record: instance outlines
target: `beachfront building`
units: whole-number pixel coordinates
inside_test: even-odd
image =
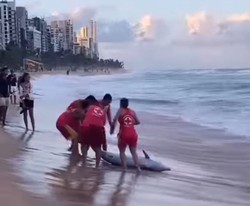
[[[51,43],[53,46],[53,52],[59,52],[63,50],[63,33],[60,28],[56,27],[52,27],[52,26],[50,27],[51,33]]]
[[[74,36],[73,29],[73,25],[71,21],[72,20],[60,20],[58,21],[52,21],[51,24],[51,29],[54,35],[54,43],[57,45],[53,47],[57,48],[56,49],[55,52],[58,51],[65,50],[63,51],[69,50],[73,51]]]
[[[10,42],[14,44],[18,43],[17,42],[16,22],[16,8],[15,1],[11,1],[3,0],[1,1],[0,2],[0,17],[1,31],[0,29],[1,35],[1,42],[0,44],[3,50],[7,48],[6,47]]]
[[[47,25],[47,33],[48,47],[48,52],[54,52],[54,47],[53,40],[54,38],[53,37],[52,30],[50,25]]]
[[[99,57],[98,47],[97,34],[97,25],[96,21],[91,20],[90,25],[90,31],[91,35],[90,33],[89,43],[90,47],[89,47],[91,51],[91,55],[94,57]]]
[[[81,47],[89,48],[89,40],[88,27],[82,27],[80,31],[80,35],[78,39],[78,43],[79,43]]]
[[[39,31],[34,27],[29,26],[28,29],[28,48],[33,51],[37,51],[39,53],[41,52],[42,46],[41,36],[41,32]]]
[[[3,36],[2,32],[2,28],[1,19],[0,20],[0,50],[3,50],[4,49],[3,44],[3,37],[1,36]]]
[[[79,43],[75,42],[74,41],[73,48],[73,53],[72,51],[73,55],[77,55],[81,54],[81,47]]]
[[[81,53],[86,55],[87,57],[91,58],[98,57],[99,55],[98,50],[97,35],[96,22],[92,21],[90,23],[90,33],[88,27],[82,27],[80,30],[80,34],[78,38],[77,37],[77,42],[80,46]]]
[[[19,46],[19,47],[24,48],[28,47],[27,46],[27,41],[28,23],[28,12],[25,7],[16,7],[16,12],[17,30],[17,42]]]
[[[41,46],[42,44],[41,52],[48,52],[49,48],[48,32],[47,27],[47,23],[43,18],[35,17],[29,20],[29,26],[37,28],[36,29],[36,30],[41,32]]]

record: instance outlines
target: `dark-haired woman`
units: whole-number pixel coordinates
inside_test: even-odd
[[[28,130],[28,113],[30,118],[33,131],[35,131],[35,127],[34,110],[34,99],[32,95],[32,87],[30,79],[30,74],[28,73],[24,73],[20,83],[20,96],[22,108],[23,110],[20,112],[23,113],[24,125],[25,123],[26,130]]]

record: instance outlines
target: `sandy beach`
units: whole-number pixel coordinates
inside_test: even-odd
[[[1,128],[0,131],[0,166],[1,170],[0,171],[0,182],[1,180],[0,189],[0,197],[1,205],[5,205],[14,206],[18,204],[18,205],[23,206],[28,206],[39,205],[40,202],[41,204],[41,199],[33,195],[29,194],[23,190],[19,187],[20,181],[20,179],[13,175],[14,171],[13,169],[13,165],[11,165],[10,160],[14,158],[19,155],[20,155],[20,148],[16,140],[7,133]]]
[[[127,205],[131,206],[142,205],[146,206],[167,204],[179,206],[189,205],[196,206],[248,206],[250,201],[250,164],[249,160],[250,154],[250,144],[244,136],[233,135],[218,129],[213,129],[195,124],[186,122],[181,119],[162,116],[145,112],[137,113],[144,122],[138,129],[140,135],[139,154],[142,155],[141,149],[145,149],[151,157],[171,167],[172,172],[156,173],[144,171],[139,177],[133,170],[129,170],[126,174],[122,173],[120,168],[103,162],[100,170],[94,170],[94,154],[90,151],[86,166],[80,160],[71,157],[67,151],[68,145],[55,128],[55,122],[57,117],[66,107],[70,101],[94,91],[84,85],[83,81],[87,85],[97,81],[111,83],[109,77],[93,77],[88,77],[90,82],[82,77],[73,76],[66,79],[60,75],[51,76],[46,74],[35,79],[35,116],[38,123],[36,133],[24,132],[22,120],[17,106],[11,106],[8,114],[7,127],[0,130],[0,152],[1,158],[0,167],[5,169],[0,171],[0,193],[0,200],[10,206],[15,204],[24,205],[55,205],[76,206],[80,205],[109,206]],[[117,152],[116,139],[108,135],[109,151]],[[117,100],[114,100],[114,109],[117,105]]]

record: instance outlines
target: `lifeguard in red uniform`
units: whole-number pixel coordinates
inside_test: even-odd
[[[132,109],[128,108],[129,103],[129,99],[124,98],[120,100],[120,108],[117,113],[113,121],[112,126],[110,133],[113,134],[114,132],[117,121],[119,122],[120,126],[119,132],[118,135],[118,147],[120,152],[120,156],[123,167],[125,171],[127,167],[126,159],[126,155],[125,153],[127,145],[130,149],[130,151],[138,171],[141,171],[138,160],[137,149],[138,135],[136,131],[135,126],[136,125],[140,124],[140,123],[136,114]]]
[[[78,108],[73,108],[62,113],[59,117],[56,123],[56,127],[65,138],[67,140],[72,141],[72,148],[70,148],[72,151],[72,153],[78,153],[78,136],[80,124],[85,115],[87,109],[89,105],[88,101],[83,101]]]
[[[93,101],[92,102],[87,111],[84,119],[80,129],[80,136],[79,141],[82,145],[82,152],[86,159],[87,152],[90,146],[93,149],[96,155],[96,167],[98,167],[100,162],[101,156],[101,146],[106,143],[105,130],[104,125],[105,127],[105,120],[106,116],[104,111],[101,106],[97,100]]]

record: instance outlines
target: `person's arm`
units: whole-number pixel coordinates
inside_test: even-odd
[[[3,88],[2,81],[0,78],[0,97],[3,97],[3,92],[2,94],[3,90],[2,92]]]
[[[19,94],[20,94],[20,85],[21,87],[20,83],[21,85],[20,81],[20,77],[17,81],[17,86]]]
[[[8,86],[8,91],[10,95],[11,93],[11,77],[9,75],[7,78]]]
[[[121,114],[121,111],[123,110],[119,109],[116,114],[111,125],[110,132],[110,134],[113,134],[118,120]]]
[[[112,122],[111,111],[111,107],[109,104],[107,111],[107,117],[110,127],[112,126]]]
[[[136,113],[133,111],[134,115],[135,123],[135,125],[139,125],[140,123],[140,121]]]

